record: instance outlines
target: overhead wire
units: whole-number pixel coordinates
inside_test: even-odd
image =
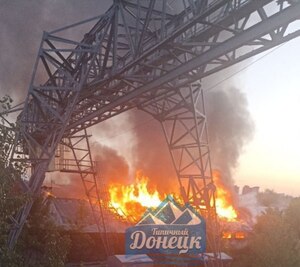
[[[249,64],[234,72],[230,75],[223,79],[218,82],[210,87],[209,87],[206,89],[204,89],[204,92],[209,92],[214,89],[218,87],[219,85],[232,78],[238,74],[244,71],[253,65],[261,60],[274,52],[285,45],[287,43],[284,43],[274,48],[266,53],[260,57],[250,62]],[[101,142],[105,141],[118,137],[134,130],[141,127],[146,125],[153,121],[157,121],[153,118],[150,118],[150,119],[141,123],[140,123],[134,127],[131,128],[126,130],[121,133],[115,135],[109,136],[104,139],[100,139]]]
[[[286,44],[287,43],[284,43],[280,45],[267,52],[267,53],[256,59],[250,62],[249,64],[233,73],[225,78],[221,80],[212,86],[206,89],[204,89],[204,92],[208,92],[212,90],[224,82],[230,79],[240,73],[247,69],[251,66],[258,62],[259,61],[272,53],[280,48]]]

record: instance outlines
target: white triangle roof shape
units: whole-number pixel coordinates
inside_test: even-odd
[[[188,208],[185,210],[187,210],[192,218],[192,220],[187,224],[190,225],[194,225],[199,224],[201,223],[201,219]]]
[[[159,225],[165,224],[164,222],[154,216],[150,213],[149,214],[137,223],[137,225],[140,225],[141,223],[142,222],[148,218],[149,216],[154,222],[154,224],[161,224]],[[145,225],[147,224],[142,224]]]
[[[182,214],[183,213],[173,202],[169,201],[168,203],[169,203],[174,215],[175,215],[175,220],[179,218]]]

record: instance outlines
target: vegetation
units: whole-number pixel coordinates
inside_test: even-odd
[[[10,216],[15,215],[24,202],[26,197],[18,192],[17,183],[17,177],[20,177],[22,175],[18,169],[11,166],[7,166],[7,155],[9,148],[9,144],[11,141],[10,131],[8,127],[2,126],[4,125],[5,117],[1,117],[0,138],[0,260],[1,266],[19,266],[18,262],[20,258],[15,251],[10,251],[7,246],[7,242],[9,229]],[[0,105],[1,111],[9,109],[12,102],[11,98],[4,96],[0,101]]]
[[[260,192],[258,195],[258,200],[260,204],[264,206],[269,207],[276,205],[279,201],[279,194],[276,193],[272,190],[271,190],[268,189],[263,192]]]
[[[70,246],[70,240],[69,236],[61,234],[62,233],[62,229],[55,225],[49,216],[49,207],[44,202],[43,198],[40,197],[35,200],[30,214],[25,225],[20,238],[20,241],[17,247],[17,251],[22,255],[22,266],[34,267],[37,266],[49,267],[56,266],[63,266]]]
[[[274,209],[268,209],[263,215],[259,217],[254,229],[252,236],[250,236],[248,246],[244,249],[240,251],[236,251],[232,254],[235,259],[233,267],[263,267],[267,266],[286,267],[295,267],[300,266],[300,197],[292,200],[290,204],[286,210],[282,211]]]
[[[38,266],[58,266],[64,266],[64,262],[70,245],[70,241],[68,237],[62,236],[60,230],[51,220],[49,216],[49,208],[43,202],[43,198],[35,198],[21,191],[21,177],[23,169],[23,165],[10,165],[7,161],[7,155],[12,139],[11,131],[12,123],[8,127],[2,126],[6,118],[2,116],[0,128],[0,266],[10,266],[8,267],[21,266],[29,267]],[[16,214],[22,206],[27,200],[33,200],[34,202],[31,212],[24,226],[22,233],[14,250],[9,250],[7,245],[8,235],[11,223],[12,216]],[[5,96],[0,101],[0,108],[3,110],[9,109],[12,102],[10,97]]]
[[[10,216],[14,215],[19,209],[25,200],[25,196],[18,194],[14,194],[13,190],[14,186],[15,178],[18,174],[13,169],[9,169],[5,167],[3,161],[2,163],[0,159],[0,181],[1,179],[0,188],[0,260],[1,266],[17,266],[21,266],[18,264],[20,257],[15,251],[10,251],[7,246],[7,242],[9,229]]]
[[[272,190],[267,189],[263,192],[260,192],[258,195],[258,200],[261,205],[267,207],[280,207],[285,206],[287,207],[292,198],[293,197],[283,194],[277,193]]]

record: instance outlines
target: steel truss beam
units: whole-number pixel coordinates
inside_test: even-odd
[[[63,162],[63,165],[58,167],[60,170],[66,172],[78,173],[80,175],[86,195],[88,199],[96,224],[98,231],[100,234],[104,250],[107,256],[113,255],[111,244],[107,234],[107,228],[105,223],[104,214],[105,213],[103,204],[100,197],[100,189],[97,182],[97,176],[94,164],[92,157],[88,136],[86,129],[84,129],[82,134],[77,134],[68,138],[63,140],[62,145],[72,150],[73,159],[64,159],[70,162]]]
[[[300,31],[289,26],[300,17],[300,1],[281,1],[269,0],[216,0],[196,1],[149,0],[127,1],[115,0],[113,6],[102,16],[71,25],[55,31],[44,33],[34,68],[33,75],[23,110],[17,121],[17,132],[10,156],[11,162],[21,161],[31,166],[31,174],[29,184],[29,194],[38,194],[45,177],[45,174],[59,144],[63,138],[68,138],[89,127],[135,107],[148,110],[154,101],[169,103],[175,98],[182,97],[191,92],[191,84],[196,81],[300,35]],[[183,176],[183,166],[175,164],[180,180],[188,180],[184,195],[187,199],[199,204],[204,200],[206,208],[210,210],[206,196],[213,192],[209,182],[202,187],[197,188],[195,180],[211,181],[211,175],[208,171],[209,149],[198,142],[198,156],[191,157],[193,165],[200,172],[191,179]],[[164,117],[163,124],[166,128],[168,124],[173,127],[174,136],[167,134],[169,146],[174,162],[180,150],[185,155],[191,153],[192,148],[180,146],[175,137],[177,125],[186,130],[189,137],[204,137],[203,114],[194,111],[194,118],[189,113],[190,119]],[[14,246],[32,205],[27,204],[12,223],[13,227],[9,239],[10,248]],[[73,30],[94,20],[98,20],[82,40],[71,40],[65,31]],[[194,122],[193,126],[187,126],[189,120]]]
[[[99,45],[99,39],[95,38],[92,42],[88,40],[84,41],[78,46],[72,50],[67,62],[61,53],[55,50],[50,53],[53,46],[45,32],[39,50],[39,55],[35,63],[34,72],[29,90],[22,113],[18,116],[16,138],[12,150],[11,161],[16,162],[21,161],[31,165],[31,176],[29,182],[29,193],[34,195],[38,193],[44,180],[46,171],[55,154],[55,150],[61,141],[72,112],[77,102],[79,94],[91,70],[91,66],[95,59]],[[13,221],[13,227],[9,237],[9,247],[12,248],[19,235],[31,208],[33,202],[28,202],[19,213],[16,220]],[[38,67],[42,67],[46,74],[50,77],[48,82],[41,88],[35,85],[39,80],[39,75],[44,75],[38,72]],[[52,87],[52,89],[49,88],[50,83]]]
[[[169,34],[164,38],[160,37],[161,32],[156,30],[156,35],[144,41],[144,53],[132,54],[129,50],[124,56],[119,55],[120,60],[113,73],[108,78],[93,82],[84,89],[82,105],[79,110],[75,119],[71,118],[67,131],[72,132],[95,124],[135,106],[151,96],[160,95],[205,77],[282,43],[300,35],[300,30],[288,31],[289,25],[299,18],[300,4],[290,6],[276,5],[275,1],[214,1],[195,16],[189,8],[168,22],[165,27],[169,29]],[[264,10],[275,4],[272,15]],[[265,15],[261,17],[262,9]]]
[[[218,253],[220,248],[218,232],[216,208],[215,205],[215,187],[213,182],[211,165],[209,153],[208,137],[203,92],[199,84],[192,84],[187,87],[179,88],[176,94],[164,97],[155,101],[155,99],[144,105],[141,109],[150,114],[161,123],[166,140],[177,175],[180,187],[181,194],[185,202],[193,204],[206,219],[210,228],[208,238],[208,245],[216,254],[216,258],[218,258]]]

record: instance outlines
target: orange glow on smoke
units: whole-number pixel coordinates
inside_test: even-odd
[[[222,182],[220,173],[214,170],[213,174],[214,182],[216,186],[216,211],[220,219],[222,219],[228,221],[236,221],[238,216],[237,212],[233,206],[232,196],[231,195]]]
[[[110,204],[118,213],[120,215],[134,220],[138,220],[146,210],[148,208],[157,207],[162,202],[163,198],[156,189],[150,188],[148,183],[149,179],[146,177],[137,175],[134,183],[130,185],[126,185],[116,184],[109,186]]]

